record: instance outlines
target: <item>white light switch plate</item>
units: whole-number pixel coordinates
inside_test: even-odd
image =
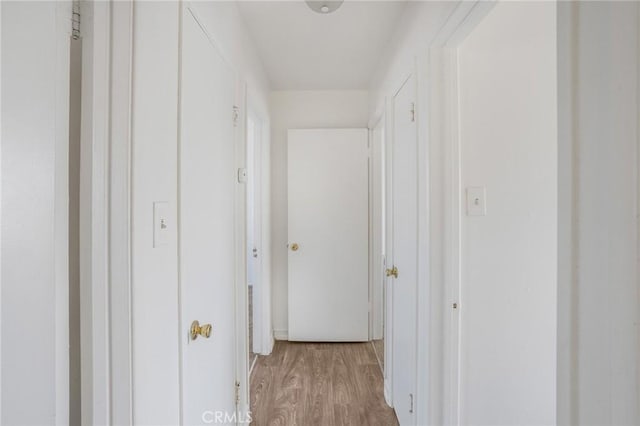
[[[466,200],[467,216],[486,216],[486,191],[485,187],[468,187],[466,191]]]
[[[238,182],[241,183],[246,183],[247,181],[247,169],[245,168],[242,168],[238,169]]]
[[[154,248],[166,245],[168,244],[168,239],[170,230],[169,227],[169,202],[154,202],[153,206],[154,214],[154,227],[153,246]]]

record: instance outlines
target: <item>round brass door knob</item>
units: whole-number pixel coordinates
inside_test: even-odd
[[[191,340],[195,340],[199,335],[205,338],[209,338],[211,336],[212,328],[211,324],[206,324],[200,325],[199,321],[195,320],[191,325],[190,330],[190,334]]]
[[[299,249],[299,245],[297,243],[293,243],[291,246],[291,250],[293,251],[297,251]]]

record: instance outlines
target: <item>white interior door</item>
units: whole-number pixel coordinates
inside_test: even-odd
[[[400,424],[405,425],[415,424],[414,404],[416,387],[417,311],[417,250],[418,246],[417,187],[417,137],[414,113],[416,90],[415,80],[412,75],[404,84],[393,100],[394,133],[392,152],[392,213],[393,229],[392,244],[393,264],[399,272],[392,283],[393,291],[393,321],[392,354],[393,364],[393,402]]]
[[[306,341],[368,341],[369,300],[368,289],[368,164],[368,129],[323,129],[319,130],[288,130],[288,218],[289,252],[288,270],[289,288],[289,340]]]
[[[203,413],[221,411],[233,416],[235,408],[235,311],[234,282],[235,274],[234,197],[237,180],[235,165],[235,146],[232,114],[235,95],[235,78],[233,72],[214,47],[189,10],[185,8],[183,14],[181,98],[181,123],[179,149],[179,248],[182,332],[182,407],[184,425],[203,424]],[[213,326],[211,337],[200,336],[195,340],[190,339],[189,328],[194,320]]]

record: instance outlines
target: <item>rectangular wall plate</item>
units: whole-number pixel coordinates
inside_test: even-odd
[[[169,240],[169,202],[153,202],[154,225],[153,246],[155,248],[167,245]]]
[[[486,209],[486,187],[468,187],[466,190],[466,207],[468,216],[484,216],[487,214]]]

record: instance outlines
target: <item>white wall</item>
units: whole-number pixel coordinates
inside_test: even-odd
[[[2,210],[1,297],[1,423],[8,425],[68,424],[69,409],[68,294],[68,173],[70,4],[51,2],[2,2],[1,80],[2,138],[1,151]]]
[[[322,128],[366,128],[368,120],[368,92],[364,91],[276,91],[271,94],[271,175],[271,194],[272,262],[273,326],[276,339],[286,339],[288,327],[288,310],[287,223],[287,129]]]
[[[462,424],[555,425],[556,401],[556,379],[557,205],[556,8],[554,3],[504,3],[498,4],[460,46],[458,54],[462,198],[469,187],[486,187],[486,216],[467,216],[463,200],[461,267],[460,420]]]
[[[640,425],[639,304],[639,198],[639,149],[638,144],[640,48],[639,6],[637,2],[579,2],[558,4],[558,30],[560,140],[559,283],[558,425]]]
[[[252,109],[263,117],[268,123],[269,117],[269,100],[270,82],[264,69],[263,65],[236,4],[232,1],[211,1],[209,2],[194,2],[189,5],[194,9],[224,56],[238,73],[240,78],[247,84],[248,96]]]
[[[134,422],[138,424],[171,424],[180,422],[179,388],[180,382],[179,326],[177,239],[177,227],[170,225],[176,223],[177,195],[178,73],[178,35],[180,6],[174,2],[140,2],[134,4],[132,75],[132,101],[131,217],[131,263],[132,267],[131,292],[132,409]],[[171,232],[168,245],[157,249],[153,247],[153,204],[156,200],[168,202],[171,210],[169,225]],[[120,392],[113,400],[121,399],[124,392]]]
[[[397,25],[397,29],[385,50],[371,80],[369,101],[371,126],[375,125],[375,121],[380,117],[385,107],[384,103],[385,97],[393,96],[409,74],[414,69],[417,57],[425,57],[430,43],[438,33],[444,23],[456,7],[456,2],[446,1],[410,1],[407,5]]]

